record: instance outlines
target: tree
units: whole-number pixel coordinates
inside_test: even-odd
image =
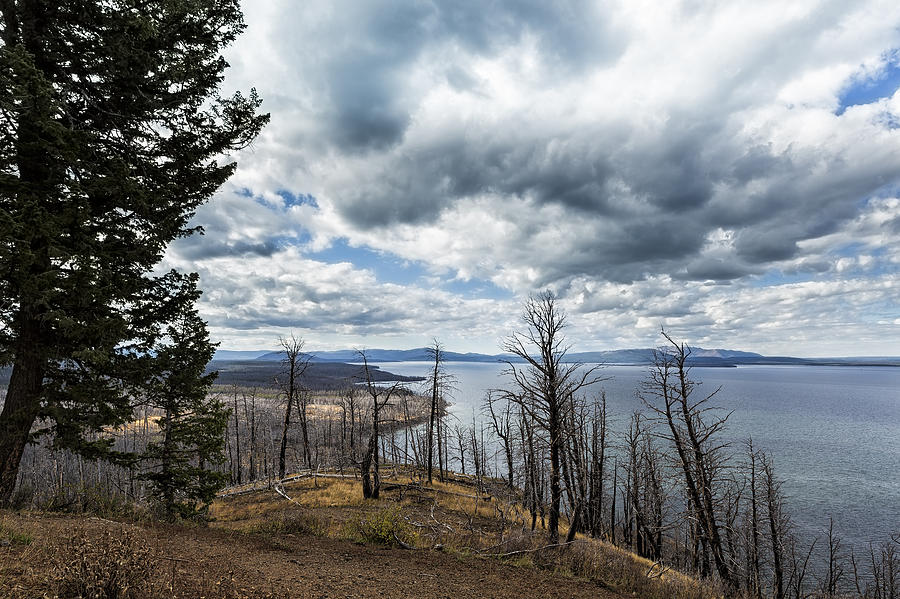
[[[257,114],[260,101],[255,93],[222,98],[218,92],[227,64],[219,52],[245,28],[237,0],[174,0],[163,2],[17,0],[0,3],[0,303],[0,365],[13,367],[0,422],[0,504],[10,499],[22,454],[37,421],[56,443],[90,456],[112,456],[108,431],[130,418],[129,392],[153,371],[147,355],[160,335],[159,325],[184,309],[178,274],[152,274],[170,241],[196,231],[187,224],[196,209],[233,173],[236,164],[219,158],[250,143],[269,117]]]
[[[513,332],[503,343],[502,348],[522,360],[523,366],[508,360],[506,372],[513,380],[513,389],[501,391],[506,399],[520,405],[528,417],[547,433],[550,452],[550,506],[548,528],[551,543],[557,543],[562,492],[561,483],[561,459],[565,458],[563,436],[567,413],[572,407],[573,397],[583,388],[601,380],[596,374],[598,366],[584,367],[578,363],[566,363],[565,357],[568,350],[563,333],[566,323],[565,313],[560,309],[552,292],[547,291],[526,301],[522,316],[525,332]]]
[[[434,338],[432,345],[426,349],[427,354],[433,359],[433,367],[430,377],[431,396],[427,437],[427,469],[428,485],[433,483],[434,444],[435,428],[435,421],[439,408],[439,402],[442,373],[443,353],[443,346]]]
[[[511,424],[512,410],[511,404],[507,401],[501,410],[496,409],[497,399],[489,390],[485,398],[485,406],[490,417],[490,426],[496,436],[500,440],[505,459],[506,467],[506,483],[509,489],[514,489],[513,436],[513,429]]]
[[[716,570],[725,586],[732,590],[736,590],[736,581],[721,538],[721,529],[716,510],[717,474],[723,463],[722,451],[725,446],[718,441],[718,435],[725,425],[728,416],[708,418],[710,407],[706,404],[719,390],[697,399],[694,393],[698,384],[690,378],[689,356],[690,348],[673,340],[666,332],[661,333],[669,345],[655,352],[655,361],[648,380],[643,383],[640,396],[647,407],[659,417],[668,431],[666,437],[674,447],[683,476],[692,518],[696,519],[700,544],[711,554]]]
[[[372,401],[372,428],[368,444],[361,463],[361,470],[363,486],[363,495],[365,499],[378,499],[380,494],[379,428],[381,421],[381,411],[388,405],[391,398],[400,388],[399,384],[395,383],[385,389],[377,386],[374,382],[365,351],[359,350],[358,354],[363,362],[363,372],[365,379],[366,390]]]
[[[226,480],[226,474],[212,470],[207,466],[224,462],[224,437],[230,412],[219,399],[210,396],[209,391],[218,373],[205,373],[205,367],[212,358],[216,346],[210,342],[205,324],[192,307],[185,307],[166,328],[168,342],[157,347],[154,364],[158,371],[148,382],[143,395],[147,405],[163,413],[158,421],[159,439],[149,443],[142,457],[149,466],[143,477],[152,483],[154,494],[160,501],[166,514],[171,518],[177,515],[188,517],[204,512]],[[189,292],[196,294],[194,276],[186,279]]]
[[[430,389],[430,403],[426,445],[427,476],[429,485],[433,483],[434,451],[435,439],[437,443],[437,449],[440,479],[444,481],[444,461],[442,453],[446,445],[447,429],[443,422],[446,413],[445,408],[445,395],[448,391],[453,389],[454,377],[444,369],[444,346],[435,338],[430,346],[426,349],[426,353],[433,361],[433,365],[429,374],[427,382]]]
[[[279,343],[282,347],[285,356],[283,360],[284,376],[279,382],[285,394],[285,406],[279,455],[279,479],[285,478],[286,468],[286,458],[287,438],[290,426],[292,406],[297,402],[299,415],[303,435],[304,451],[307,467],[310,467],[310,457],[305,403],[299,397],[301,393],[300,379],[308,366],[309,360],[302,352],[304,341],[291,334],[290,338],[280,338]]]
[[[764,452],[761,457],[763,471],[763,492],[766,504],[766,515],[769,528],[769,537],[772,554],[772,571],[773,575],[772,594],[773,599],[785,599],[786,593],[784,575],[784,539],[789,522],[783,506],[784,502],[780,487],[780,482],[775,478],[773,462]]]

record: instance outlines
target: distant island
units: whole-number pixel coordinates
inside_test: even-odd
[[[798,365],[823,366],[900,366],[900,356],[805,358],[782,356],[765,356],[758,353],[724,349],[709,349],[691,347],[690,365],[705,367],[734,367],[744,365]],[[603,351],[571,352],[566,357],[570,362],[601,363],[611,365],[647,365],[653,363],[655,350],[651,348],[639,348]],[[405,350],[375,349],[366,349],[367,359],[373,363],[408,362],[428,362],[432,360],[425,347]],[[283,352],[265,350],[249,351],[218,350],[215,356],[216,362],[225,361],[280,362],[283,358]],[[444,359],[448,362],[469,362],[492,363],[509,361],[521,362],[520,358],[505,354],[459,353],[445,350]],[[307,354],[311,362],[324,364],[351,363],[360,362],[357,350],[332,350],[328,351],[312,351]]]

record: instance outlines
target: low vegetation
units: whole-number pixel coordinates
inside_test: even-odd
[[[382,482],[382,495],[377,501],[363,501],[359,492],[359,480],[334,474],[307,477],[285,484],[280,490],[262,489],[219,498],[211,508],[212,526],[264,537],[279,547],[282,536],[295,534],[326,536],[362,543],[399,547],[412,551],[438,551],[454,554],[463,559],[494,560],[513,566],[584,579],[615,593],[652,599],[668,597],[690,599],[721,597],[721,589],[711,583],[704,583],[605,542],[578,534],[573,542],[547,546],[546,530],[529,531],[529,514],[516,496],[504,491],[502,481],[488,479],[480,486],[474,478],[452,475],[453,480],[425,485],[415,470],[394,467]],[[568,521],[562,520],[561,533],[568,533]]]

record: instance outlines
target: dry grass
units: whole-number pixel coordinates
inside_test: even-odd
[[[569,546],[546,548],[544,536],[519,532],[513,534],[504,545],[501,560],[518,566],[538,568],[568,575],[586,578],[614,591],[647,599],[717,599],[723,596],[721,589],[714,585],[700,581],[672,570],[666,570],[660,575],[661,568],[657,564],[599,540],[589,539],[579,539]]]
[[[257,533],[278,534],[295,527],[296,531],[394,546],[399,538],[404,543],[422,548],[439,546],[444,550],[462,555],[499,556],[502,561],[521,567],[542,569],[565,575],[588,579],[616,592],[648,598],[709,599],[723,596],[719,589],[673,570],[660,574],[660,567],[623,549],[579,535],[573,545],[540,550],[546,543],[546,531],[527,532],[528,513],[511,497],[488,496],[474,487],[474,482],[461,478],[455,481],[435,482],[431,487],[415,482],[411,473],[398,469],[384,472],[382,498],[377,501],[363,501],[359,480],[332,478],[304,479],[284,486],[290,502],[271,490],[218,500],[211,510],[219,525]],[[560,525],[561,537],[567,533],[567,521]]]
[[[289,502],[273,489],[267,489],[252,493],[217,499],[210,508],[210,515],[216,522],[233,522],[255,520],[269,517],[274,513],[279,513],[284,510],[286,504],[309,509],[349,507],[355,507],[364,505],[359,481],[325,478],[307,479],[286,484],[283,488],[285,492],[293,501]]]
[[[32,531],[26,531],[18,526],[8,525],[0,518],[0,546],[14,546],[19,545],[26,546],[32,544],[34,537]]]
[[[34,528],[35,541],[27,547],[7,548],[6,554],[0,553],[0,597],[21,597],[113,599],[160,599],[205,597],[211,599],[275,599],[281,595],[238,584],[226,567],[215,569],[188,568],[187,560],[170,557],[165,549],[150,540],[144,529],[100,520],[105,529],[99,531],[96,526],[66,530],[61,534],[48,534],[46,515],[37,524],[31,525],[29,517],[17,518],[20,530]]]
[[[289,553],[310,542],[297,537],[317,536],[352,540],[369,544],[412,546],[426,551],[439,545],[442,551],[472,560],[495,559],[509,565],[576,578],[622,594],[651,599],[711,599],[721,596],[720,590],[670,570],[661,575],[651,562],[597,540],[580,538],[571,546],[546,548],[546,531],[526,531],[526,515],[512,498],[492,497],[489,501],[466,481],[437,483],[431,489],[411,481],[409,473],[398,470],[386,476],[381,500],[363,501],[359,480],[335,478],[302,479],[284,486],[290,501],[270,489],[216,500],[212,508],[214,530],[203,532],[202,538],[239,539],[244,546]],[[10,513],[0,521],[0,530],[35,539],[33,545],[18,544],[0,548],[0,597],[211,597],[215,598],[270,597],[271,593],[241,587],[222,559],[193,564],[171,559],[171,548],[166,544],[169,528],[160,528],[161,534],[149,535],[139,527],[95,519],[90,530],[48,534],[48,516],[42,516],[44,529],[33,527],[29,517]],[[181,557],[195,559],[193,550],[182,548]],[[190,529],[178,529],[181,535],[191,535]]]

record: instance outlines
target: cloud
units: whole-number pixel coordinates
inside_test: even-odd
[[[244,3],[248,30],[229,53],[228,87],[259,89],[273,122],[250,149],[238,156],[239,170],[222,193],[196,216],[208,235],[181,243],[174,252],[186,264],[205,271],[214,263],[237,269],[320,250],[338,241],[417,263],[439,281],[486,281],[519,297],[543,288],[554,288],[581,313],[593,313],[641,332],[668,315],[708,337],[769,328],[753,317],[736,317],[734,327],[723,326],[722,310],[703,298],[743,297],[777,301],[765,291],[787,285],[836,284],[827,292],[840,295],[847,278],[874,289],[896,273],[899,262],[896,188],[900,174],[900,94],[884,89],[855,105],[846,105],[854,89],[893,71],[899,41],[900,8],[889,2],[702,3],[584,2],[313,2],[299,10],[287,0]],[[415,313],[438,325],[434,314],[393,302],[377,272],[351,266],[340,276],[375,277],[360,284],[377,291],[340,303],[320,290],[336,282],[315,277],[336,265],[306,262],[311,279],[282,291],[217,299],[226,329],[287,326],[288,321],[325,323],[361,334],[411,325]],[[496,318],[486,339],[509,321],[498,313],[510,305],[485,298]],[[309,319],[273,303],[276,297],[310,307]],[[285,203],[284,193],[313,195],[315,202]],[[446,291],[439,308],[453,315],[456,296]],[[429,295],[424,279],[409,287],[415,297]],[[440,322],[451,331],[464,330],[449,318]],[[228,282],[206,276],[211,290]],[[628,310],[630,316],[616,318],[611,310]],[[265,276],[260,288],[278,288]],[[610,342],[636,337],[606,336]]]

